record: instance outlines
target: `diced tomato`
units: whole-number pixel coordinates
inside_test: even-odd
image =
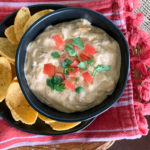
[[[60,57],[59,60],[60,61],[62,62],[65,61],[66,58],[64,57]]]
[[[77,47],[78,46],[72,45],[75,50],[77,51],[79,48]]]
[[[85,82],[89,84],[91,84],[93,82],[93,78],[88,72],[84,72],[82,75],[84,79]]]
[[[77,65],[81,62],[77,59],[74,59],[71,65],[71,67],[77,67]]]
[[[72,90],[75,90],[75,85],[72,83],[66,80],[65,81],[65,87]]]
[[[75,70],[74,71],[70,70],[69,71],[69,79],[71,77],[75,77],[79,75],[79,73],[80,69],[76,67],[74,67]]]
[[[61,77],[62,81],[66,79],[65,78],[64,73],[60,72],[57,72],[56,71],[55,76],[57,76]]]
[[[61,37],[57,34],[53,36],[54,42],[55,40],[56,46],[60,49],[64,49],[65,43]]]
[[[85,49],[83,51],[84,54],[91,55],[93,56],[96,52],[95,48],[89,44],[88,43],[85,45]]]
[[[82,61],[86,61],[90,59],[90,57],[86,56],[86,55],[82,53],[81,52],[80,57]]]
[[[73,81],[77,78],[75,76],[73,77],[69,77],[69,80]]]
[[[50,64],[44,64],[44,66],[43,73],[49,75],[49,77],[53,76],[55,73],[56,67],[53,65],[49,63]]]

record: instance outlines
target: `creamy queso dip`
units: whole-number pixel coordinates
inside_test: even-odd
[[[40,101],[60,111],[69,113],[73,112],[82,111],[86,110],[99,104],[105,100],[107,96],[112,94],[118,81],[120,73],[121,60],[120,49],[118,43],[104,31],[101,29],[90,24],[90,22],[84,19],[79,19],[68,22],[66,22],[51,26],[48,27],[41,33],[28,45],[27,50],[25,65],[25,73],[28,84],[33,93],[38,97]]]

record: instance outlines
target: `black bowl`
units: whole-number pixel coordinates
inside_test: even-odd
[[[0,103],[0,116],[2,116],[4,120],[5,120],[10,124],[16,128],[23,131],[30,133],[38,134],[43,135],[53,135],[51,136],[59,135],[63,135],[73,133],[80,130],[85,128],[92,123],[95,118],[85,121],[82,122],[78,125],[71,129],[63,131],[57,131],[53,130],[50,126],[46,124],[38,118],[35,124],[33,125],[27,125],[19,121],[15,121],[12,117],[11,113],[8,107],[6,106],[5,101],[4,101]],[[60,9],[65,7],[67,7],[63,5],[49,4],[41,4],[39,5],[35,5],[29,6],[29,7],[31,14],[33,14],[39,11],[46,9],[53,9],[55,10]],[[17,11],[11,14],[3,20],[0,24],[0,37],[5,37],[4,33],[5,29],[14,23],[14,19],[16,15]]]
[[[116,102],[118,100],[122,93],[125,87],[127,80],[129,69],[129,51],[127,43],[123,35],[119,29],[108,19],[99,13],[91,10],[90,9],[75,7],[67,7],[69,8],[65,8],[55,11],[52,13],[45,16],[32,25],[23,37],[19,45],[18,50],[16,56],[16,60],[17,76],[19,80],[20,85],[24,94],[28,101],[34,109],[35,109],[40,113],[46,116],[55,120],[67,122],[73,122],[86,120],[95,117],[100,114],[102,113],[112,106],[112,104]],[[82,112],[70,113],[63,113],[40,102],[38,99],[32,92],[29,88],[25,77],[24,68],[25,59],[26,55],[26,51],[28,44],[36,38],[38,34],[40,34],[46,27],[50,25],[54,25],[63,22],[73,20],[79,18],[84,18],[88,20],[94,25],[104,30],[119,43],[121,54],[121,64],[120,77],[117,85],[115,90],[112,95],[108,96],[102,103],[88,110]]]

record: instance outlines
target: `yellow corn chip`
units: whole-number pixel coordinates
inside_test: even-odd
[[[38,114],[28,103],[23,94],[21,90],[18,82],[17,81],[13,81],[10,85],[7,92],[6,99],[6,103],[8,107],[11,110],[9,111],[13,111],[12,115],[15,111],[15,118],[13,119],[18,119],[22,122],[26,124],[31,125],[35,123],[37,118]]]
[[[55,120],[53,120],[44,116],[40,114],[38,114],[38,117],[46,123],[55,122]]]
[[[16,77],[16,70],[15,65],[11,64],[12,76],[12,78]]]
[[[18,81],[17,77],[14,77],[13,79],[14,83],[16,81]]]
[[[12,117],[13,117],[15,121],[19,121],[19,117],[13,109],[11,111]]]
[[[16,35],[16,39],[17,39],[19,43],[21,38],[22,38],[23,34],[23,29],[26,23],[31,16],[30,14],[30,10],[26,7],[22,7],[18,12],[15,18],[14,25],[14,31]]]
[[[32,24],[45,15],[46,15],[54,11],[55,10],[49,9],[45,10],[43,10],[36,13],[30,17],[30,18],[25,25],[23,29],[24,34],[26,31]]]
[[[70,129],[78,125],[79,123],[80,125],[80,122],[70,123],[61,122],[55,121],[57,122],[52,122],[48,124],[52,127],[53,130],[61,131]]]
[[[6,96],[7,90],[11,82],[12,78],[11,66],[7,59],[3,57],[0,57],[0,103]]]
[[[14,25],[12,25],[5,30],[5,35],[7,38],[11,43],[11,44],[16,45],[18,44],[18,42],[16,38],[16,36],[14,30]]]
[[[13,62],[11,63],[15,62],[15,59],[17,46],[13,45],[9,42],[7,38],[0,37],[0,55],[4,56],[5,57],[11,62]]]

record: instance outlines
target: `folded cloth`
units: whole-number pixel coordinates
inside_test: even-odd
[[[37,135],[26,133],[16,129],[6,122],[0,117],[0,128],[1,126],[0,135],[0,149],[7,149],[22,146],[45,145],[62,143],[69,142],[84,142],[107,141],[125,139],[134,139],[139,138],[143,135],[147,135],[148,131],[148,127],[146,119],[142,116],[145,115],[150,114],[149,104],[143,104],[139,102],[136,102],[137,99],[134,80],[133,64],[131,62],[131,71],[129,75],[126,87],[120,99],[108,110],[101,115],[97,117],[95,121],[91,125],[85,129],[72,134],[61,136],[49,136]],[[137,39],[133,33],[133,28],[136,22],[139,26],[142,21],[142,14],[138,15],[131,13],[138,5],[138,0],[104,0],[75,0],[71,1],[67,0],[63,1],[53,0],[31,0],[12,0],[9,2],[6,0],[0,0],[0,22],[7,16],[14,11],[21,7],[35,4],[48,3],[58,3],[72,6],[76,6],[89,8],[97,11],[101,13],[113,21],[120,29],[124,33],[126,38],[129,43],[130,51],[131,56],[133,56],[131,48],[137,44],[139,39],[142,43],[142,36]]]

